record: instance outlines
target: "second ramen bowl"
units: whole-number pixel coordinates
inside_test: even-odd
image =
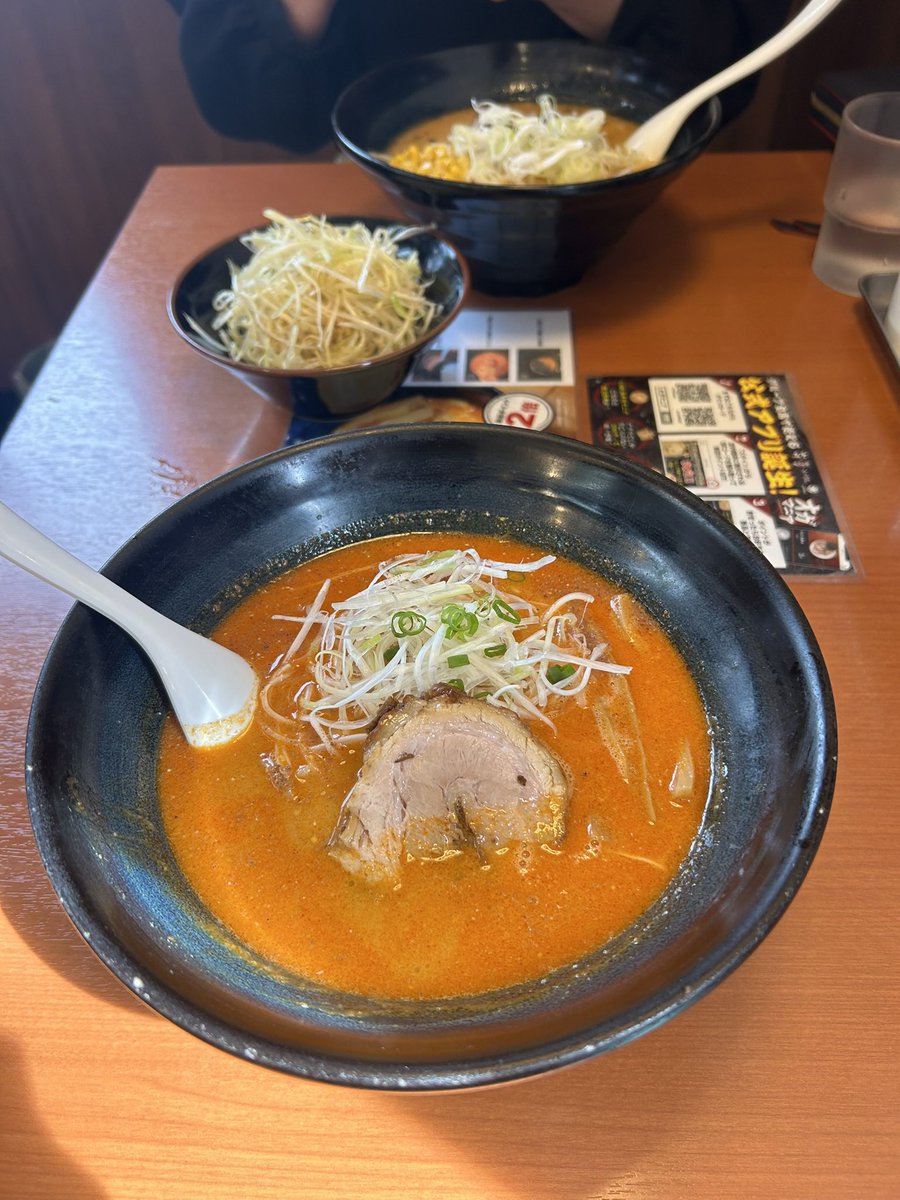
[[[698,81],[623,50],[569,41],[493,43],[440,51],[378,68],[351,84],[338,100],[333,116],[334,132],[344,153],[378,180],[413,221],[433,225],[465,254],[476,289],[495,294],[539,295],[566,287],[577,281],[708,144],[720,124],[722,110],[716,97],[699,108],[685,123],[664,161],[645,170],[595,182],[552,187],[501,187],[434,179],[390,166],[385,155],[394,140],[415,125],[469,107],[472,99],[501,102],[533,101],[546,92],[562,103],[604,108],[608,113],[641,123]]]
[[[426,1001],[394,1001],[336,991],[270,963],[216,918],[187,881],[166,840],[154,774],[166,699],[146,659],[122,630],[81,605],[72,610],[53,645],[37,688],[27,739],[27,788],[33,826],[46,871],[76,929],[127,989],[186,1031],[247,1061],[308,1078],[357,1087],[412,1091],[454,1089],[524,1078],[616,1048],[674,1016],[719,983],[757,947],[787,907],[811,864],[825,824],[835,777],[836,735],[831,693],[821,655],[801,610],[787,587],[748,540],[695,497],[647,470],[572,440],[485,426],[431,424],[331,436],[256,460],[203,486],[156,517],[106,564],[106,575],[179,622],[208,633],[233,605],[285,569],[338,546],[416,531],[452,530],[463,546],[469,534],[498,533],[580,562],[636,595],[663,626],[694,676],[713,734],[713,786],[700,834],[665,893],[619,937],[541,978],[490,993]],[[79,703],[72,703],[72,678],[80,680]]]

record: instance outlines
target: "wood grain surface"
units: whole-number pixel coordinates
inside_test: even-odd
[[[342,1090],[272,1073],[207,1046],[144,1007],[111,976],[68,923],[43,872],[30,831],[23,780],[24,732],[35,679],[68,601],[0,560],[0,1196],[5,1200],[262,1200],[275,1197],[620,1200],[885,1200],[900,1194],[898,1052],[900,831],[897,614],[900,549],[898,378],[861,302],[829,291],[810,274],[812,240],[774,232],[770,217],[820,219],[826,154],[710,155],[695,165],[580,285],[551,299],[573,310],[579,385],[591,374],[786,372],[862,569],[858,578],[792,584],[821,644],[834,686],[840,730],[839,775],[832,816],[810,875],[780,924],[733,976],[677,1019],[623,1049],[566,1071],[495,1090],[447,1096],[402,1097]],[[167,324],[165,295],[179,268],[207,245],[253,223],[267,204],[288,211],[391,212],[389,201],[350,165],[161,168],[153,178],[75,313],[0,450],[0,496],[91,565],[99,565],[142,524],[178,497],[223,470],[280,445],[288,414],[184,346]]]

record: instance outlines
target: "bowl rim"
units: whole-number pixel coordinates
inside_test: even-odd
[[[797,598],[759,550],[738,530],[712,513],[703,501],[667,479],[591,445],[549,434],[449,424],[349,431],[275,451],[218,475],[145,523],[107,562],[102,571],[113,574],[134,556],[140,536],[171,524],[175,510],[189,515],[217,489],[289,459],[343,444],[374,446],[387,437],[405,439],[447,435],[462,440],[476,434],[489,442],[511,437],[522,445],[537,443],[546,453],[570,455],[620,476],[649,479],[676,504],[701,516],[725,543],[731,542],[745,558],[751,576],[764,578],[791,616],[795,630],[807,650],[810,675],[815,678],[817,706],[821,706],[821,759],[817,761],[818,788],[808,804],[803,838],[798,833],[785,849],[779,869],[751,915],[717,946],[715,952],[696,961],[684,987],[654,992],[644,1005],[629,1006],[609,1029],[589,1031],[504,1056],[441,1063],[381,1062],[304,1050],[270,1040],[208,1011],[161,978],[153,978],[152,1000],[140,978],[149,968],[106,931],[69,869],[69,863],[53,827],[52,812],[34,774],[27,774],[28,805],[35,837],[45,869],[68,915],[95,953],[134,994],[178,1026],[214,1046],[274,1069],[313,1080],[373,1090],[442,1092],[494,1085],[555,1070],[622,1046],[671,1019],[712,990],[752,953],[779,921],[807,875],[823,836],[832,802],[837,768],[837,725],[833,693],[821,648]],[[77,606],[67,616],[54,639],[41,670],[28,723],[25,761],[32,764],[38,732],[35,722],[45,700],[52,661],[80,616]]]
[[[340,124],[343,108],[356,90],[361,90],[380,76],[394,73],[410,65],[469,51],[512,46],[555,45],[613,55],[635,66],[646,65],[658,71],[667,70],[646,56],[625,48],[564,39],[534,39],[527,41],[498,41],[425,52],[373,68],[347,85],[337,98],[331,114],[332,131],[341,148],[355,161],[378,174],[435,192],[468,196],[490,196],[507,201],[588,196],[598,192],[613,191],[637,181],[650,180],[689,163],[702,152],[721,127],[722,109],[718,95],[712,96],[693,112],[706,112],[706,124],[699,137],[683,150],[645,168],[601,179],[568,184],[534,186],[528,185],[487,184],[442,179],[391,166],[381,154],[364,149],[343,132]]]
[[[184,328],[179,317],[178,296],[188,275],[207,259],[221,252],[231,244],[268,227],[268,223],[249,227],[230,236],[219,240],[197,255],[180,270],[167,294],[166,309],[171,325],[184,342],[208,360],[228,369],[252,375],[285,380],[312,380],[335,379],[371,367],[381,367],[414,355],[442,333],[459,315],[468,300],[472,288],[470,266],[457,247],[433,225],[415,225],[404,220],[376,214],[363,215],[350,213],[324,214],[329,222],[342,225],[363,222],[371,228],[389,228],[412,231],[442,245],[449,252],[460,279],[460,295],[448,313],[412,343],[386,354],[341,367],[303,369],[266,367],[246,362],[232,360],[223,346],[221,355],[204,345],[197,336]]]

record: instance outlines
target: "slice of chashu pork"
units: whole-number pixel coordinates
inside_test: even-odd
[[[558,844],[564,835],[570,783],[561,763],[512,712],[467,696],[450,687],[440,687],[422,698],[407,696],[382,711],[365,745],[363,763],[356,782],[343,803],[339,819],[329,843],[330,852],[347,870],[373,883],[393,879],[406,859],[439,860],[469,848],[484,860],[488,852],[517,843]]]

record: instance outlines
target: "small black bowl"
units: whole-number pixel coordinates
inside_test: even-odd
[[[461,309],[469,286],[469,269],[460,254],[443,238],[423,228],[403,240],[397,248],[398,258],[417,253],[423,278],[430,280],[425,295],[438,306],[438,312],[427,332],[401,350],[346,367],[310,370],[274,369],[231,360],[211,323],[216,315],[211,302],[218,292],[230,286],[229,263],[241,267],[251,258],[251,251],[243,241],[253,230],[244,231],[206,251],[183,270],[169,292],[168,313],[175,329],[198,353],[236,373],[255,390],[277,400],[290,401],[293,382],[303,381],[328,411],[336,415],[354,413],[373,406],[391,394],[404,380],[415,354],[447,327]],[[345,226],[360,222],[372,231],[383,227],[395,232],[406,227],[386,219],[344,215],[328,217],[332,225]]]
[[[414,125],[469,106],[472,99],[502,102],[530,101],[547,92],[561,103],[588,105],[640,123],[698,82],[624,50],[569,41],[491,44],[440,51],[380,67],[351,84],[338,99],[331,122],[342,149],[381,183],[413,220],[433,224],[459,247],[469,262],[474,287],[493,294],[539,295],[573,284],[707,145],[721,122],[719,99],[710,100],[687,120],[664,161],[645,170],[597,182],[551,187],[503,187],[438,180],[391,167],[383,156],[393,141]]]
[[[461,1088],[530,1076],[613,1048],[657,1026],[709,991],[757,946],[787,907],[810,866],[825,825],[835,777],[836,731],[830,684],[814,637],[792,593],[747,538],[687,491],[642,468],[570,439],[469,424],[397,427],[331,436],[256,460],[200,488],[159,515],[114,556],[104,573],[179,622],[208,632],[232,604],[289,566],[346,543],[415,531],[498,532],[580,561],[636,594],[664,626],[694,675],[711,722],[715,784],[701,833],[665,894],[618,938],[568,966],[517,987],[446,1001],[385,1001],[337,992],[273,966],[220,924],[190,887],[164,836],[155,777],[160,730],[167,704],[147,660],[120,628],[81,606],[74,607],[55,641],[37,687],[26,746],[27,788],[36,841],[52,883],[81,936],[132,992],[178,1025],[239,1057],[302,1076],[359,1087],[412,1090]],[[72,679],[81,681],[78,704],[72,701]]]

